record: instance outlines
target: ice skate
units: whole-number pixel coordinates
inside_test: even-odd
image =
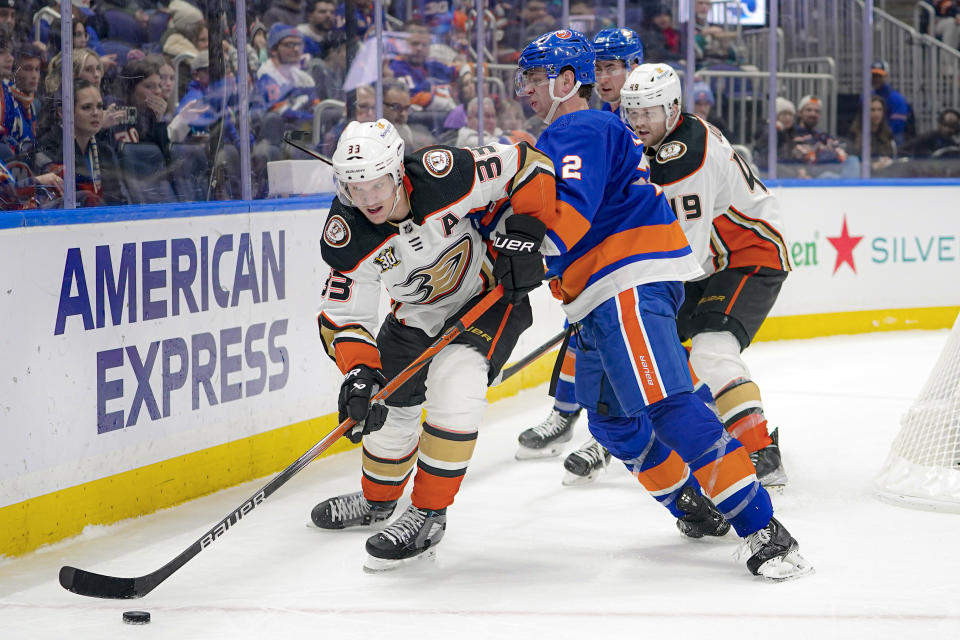
[[[751,554],[746,562],[747,566],[751,573],[766,580],[778,582],[794,579],[813,573],[814,569],[799,552],[799,546],[797,542],[777,519],[772,518],[767,526],[743,538],[743,553]]]
[[[697,491],[694,487],[686,486],[676,500],[677,507],[686,514],[677,520],[677,527],[685,535],[691,538],[701,538],[705,536],[722,537],[732,528],[729,523],[717,509],[711,500]]]
[[[393,514],[397,501],[381,502],[371,502],[366,500],[362,492],[356,492],[335,497],[324,501],[316,505],[311,513],[311,519],[316,526],[323,529],[341,529],[359,526],[368,526],[387,519]]]
[[[611,454],[594,439],[591,438],[579,448],[568,455],[564,461],[564,467],[567,472],[562,482],[563,486],[573,486],[587,484],[595,480],[598,476],[601,470],[605,469],[611,459]]]
[[[546,419],[538,425],[522,432],[518,437],[519,447],[515,455],[517,460],[535,459],[559,456],[563,449],[563,445],[572,439],[573,427],[579,416],[579,410],[572,413],[561,412],[554,408]]]
[[[766,447],[750,454],[750,458],[755,467],[758,480],[764,487],[771,488],[783,487],[788,481],[782,463],[778,441],[778,429],[774,429],[770,434],[773,443]]]
[[[442,540],[446,525],[446,509],[434,510],[421,509],[411,505],[403,514],[381,532],[369,538],[366,543],[367,558],[363,569],[368,572],[378,572],[391,570],[413,561],[436,558],[435,546]]]

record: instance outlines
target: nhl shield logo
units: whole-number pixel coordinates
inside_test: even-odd
[[[450,151],[443,149],[431,150],[423,156],[423,164],[426,170],[434,177],[442,177],[448,174],[452,168],[453,161],[453,157]]]
[[[680,158],[686,153],[687,149],[686,145],[682,142],[674,141],[661,146],[657,153],[656,158],[659,163],[665,163]]]
[[[344,219],[338,215],[334,215],[329,218],[325,227],[323,234],[324,241],[329,245],[333,247],[341,247],[347,244],[350,240],[351,233],[349,227]]]

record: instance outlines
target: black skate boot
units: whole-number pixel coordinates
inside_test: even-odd
[[[717,509],[710,499],[699,493],[694,487],[686,486],[676,500],[677,507],[686,514],[677,520],[677,527],[685,535],[692,538],[701,538],[705,536],[723,537],[730,529],[730,524]]]
[[[335,497],[324,501],[316,505],[311,513],[311,519],[317,527],[325,529],[341,529],[358,526],[368,526],[387,519],[393,514],[397,501],[379,502],[370,502],[365,499],[362,492],[356,492]]]
[[[784,581],[804,576],[813,572],[813,567],[800,555],[798,543],[775,517],[771,519],[767,526],[743,538],[744,552],[751,554],[747,560],[747,566],[752,574],[771,581]]]
[[[363,569],[368,572],[376,572],[394,569],[414,559],[425,559],[435,557],[435,547],[442,539],[446,525],[446,508],[438,510],[421,509],[411,505],[401,516],[379,533],[369,538],[366,543],[367,559]]]
[[[570,486],[586,484],[596,479],[602,469],[606,468],[611,459],[611,454],[601,445],[595,439],[591,438],[579,448],[568,455],[564,461],[564,467],[567,472],[562,482],[563,486]]]
[[[750,454],[751,461],[754,465],[759,482],[765,487],[783,487],[788,481],[782,464],[778,441],[778,429],[774,429],[770,434],[773,443],[766,447]]]
[[[519,435],[518,440],[520,445],[515,455],[517,460],[523,460],[558,456],[562,451],[562,445],[570,441],[572,437],[573,427],[580,414],[579,410],[572,413],[561,412],[554,408],[546,419],[538,425],[524,431]]]

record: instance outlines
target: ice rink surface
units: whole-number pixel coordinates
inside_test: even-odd
[[[945,341],[947,331],[911,332],[754,344],[746,354],[772,425],[779,426],[789,486],[773,499],[778,517],[798,540],[816,575],[779,585],[758,581],[735,556],[738,538],[706,542],[684,539],[668,515],[616,461],[592,486],[563,488],[561,459],[518,463],[513,458],[518,431],[542,420],[551,405],[542,387],[491,405],[465,483],[452,509],[437,561],[373,576],[360,571],[369,530],[329,532],[307,527],[310,509],[321,499],[359,488],[359,454],[355,451],[313,463],[252,514],[140,601],[107,601],[84,598],[62,590],[56,578],[62,564],[129,578],[158,569],[266,482],[261,479],[160,512],[107,527],[89,527],[79,536],[17,559],[0,560],[0,638],[6,639],[228,638],[235,639],[308,638],[452,638],[605,638],[616,632],[631,638],[671,637],[743,640],[747,638],[960,638],[960,515],[909,510],[881,503],[870,488],[898,430],[899,419],[925,381]],[[153,622],[140,628],[122,624],[122,611],[150,610]],[[587,437],[582,419],[570,449]]]

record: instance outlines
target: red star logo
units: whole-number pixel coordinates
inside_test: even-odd
[[[848,230],[846,216],[844,216],[841,234],[839,237],[826,237],[837,251],[837,256],[834,271],[834,275],[843,263],[848,263],[850,267],[856,274],[856,269],[853,256],[853,249],[860,243],[864,236],[850,236]]]

